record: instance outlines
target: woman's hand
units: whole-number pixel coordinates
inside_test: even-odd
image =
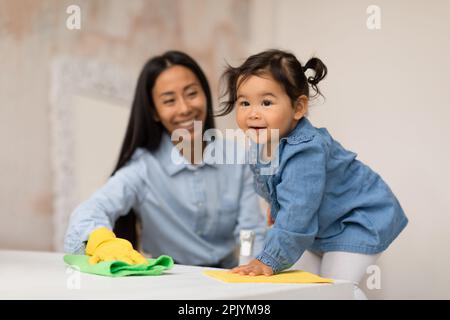
[[[131,243],[125,239],[117,238],[113,232],[105,227],[101,227],[93,231],[90,235],[86,248],[86,255],[89,255],[89,264],[95,264],[102,261],[122,261],[131,265],[138,264],[148,264],[148,260],[137,251],[134,250]]]
[[[273,271],[271,267],[268,266],[260,261],[256,259],[251,260],[248,264],[236,267],[231,270],[232,273],[237,273],[241,275],[246,275],[255,276],[262,275],[269,276],[273,275]]]

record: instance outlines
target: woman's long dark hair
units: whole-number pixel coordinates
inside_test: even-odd
[[[163,133],[165,129],[160,122],[155,121],[156,110],[152,96],[152,90],[158,76],[164,71],[170,67],[176,65],[181,65],[191,70],[197,77],[204,92],[206,99],[207,114],[203,129],[207,130],[215,127],[214,123],[211,92],[206,76],[200,67],[191,57],[184,53],[179,51],[170,51],[150,59],[144,66],[139,76],[136,88],[130,116],[124,140],[122,145],[117,164],[112,174],[113,175],[130,160],[137,148],[144,148],[151,152],[158,149]],[[138,236],[136,226],[137,220],[135,211],[131,210],[128,214],[119,218],[115,223],[114,227],[114,231],[117,237],[124,238],[128,240],[136,247],[138,243]]]

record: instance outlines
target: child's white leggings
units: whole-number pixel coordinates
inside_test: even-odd
[[[290,269],[298,269],[317,274],[323,277],[327,278],[350,281],[354,283],[354,293],[355,299],[362,300],[367,298],[363,291],[359,287],[360,283],[367,271],[368,266],[374,265],[381,254],[370,255],[346,252],[326,252],[320,255],[306,250],[302,256]]]

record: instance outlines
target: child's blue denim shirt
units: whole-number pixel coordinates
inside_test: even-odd
[[[290,134],[280,140],[277,156],[268,165],[258,162],[250,167],[255,175],[256,191],[270,203],[272,217],[276,222],[267,234],[263,250],[256,258],[272,268],[275,273],[291,266],[298,260],[306,249],[317,252],[342,251],[369,254],[374,254],[384,251],[406,226],[408,221],[398,201],[390,189],[380,176],[356,158],[356,154],[345,149],[333,139],[325,128],[314,128],[307,118],[302,118]],[[269,176],[263,172],[269,167],[277,168]]]

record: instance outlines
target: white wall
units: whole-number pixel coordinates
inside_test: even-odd
[[[113,171],[117,162],[121,144],[117,141],[122,141],[125,133],[130,111],[129,106],[124,106],[117,103],[98,98],[94,98],[85,96],[75,96],[73,104],[75,122],[74,120],[74,148],[75,162],[76,191],[77,203],[80,203],[88,198],[105,183]]]
[[[450,245],[450,189],[447,184],[450,179],[450,127],[448,123],[450,117],[450,1],[433,1],[432,5],[426,1],[339,1],[253,0],[252,5],[252,31],[249,55],[272,46],[293,51],[303,64],[314,54],[322,59],[329,68],[329,74],[321,86],[327,101],[316,101],[311,110],[310,118],[315,125],[327,127],[337,140],[349,149],[358,153],[359,158],[376,170],[389,184],[399,199],[410,221],[407,228],[383,255],[378,264],[381,270],[381,290],[365,290],[370,297],[387,299],[404,298],[450,298],[450,258],[448,245]],[[370,4],[378,5],[381,10],[381,30],[369,30],[365,24],[369,15],[365,11]]]

